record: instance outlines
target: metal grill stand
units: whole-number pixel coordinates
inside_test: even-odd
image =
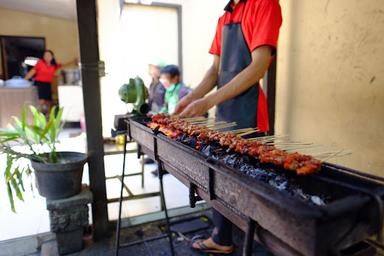
[[[122,210],[123,194],[124,186],[125,168],[127,148],[127,136],[128,135],[124,134],[124,138],[123,163],[121,178],[121,186],[119,202],[119,211],[116,230],[116,247],[115,256],[119,255],[120,249],[136,245],[150,241],[156,240],[168,237],[170,245],[171,255],[175,255],[174,250],[172,237],[172,233],[170,229],[170,225],[168,213],[165,200],[163,181],[163,176],[165,172],[162,167],[160,162],[158,162],[159,179],[160,185],[160,190],[161,206],[164,211],[165,215],[167,234],[162,235],[139,240],[133,242],[122,244],[120,243],[121,227],[121,216]],[[140,150],[139,153],[140,155]]]

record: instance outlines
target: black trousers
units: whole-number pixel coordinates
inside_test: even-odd
[[[217,244],[225,246],[229,246],[233,245],[232,240],[232,230],[233,224],[226,218],[217,211],[214,209],[212,209],[213,215],[213,220],[215,227],[213,231],[211,236],[214,242]],[[256,253],[256,255],[261,256],[273,256],[273,254],[268,251],[260,244],[255,242],[254,245],[254,249],[253,253]]]
[[[214,209],[212,209],[213,215],[213,220],[215,227],[212,233],[212,238],[215,243],[220,245],[227,246],[231,246],[232,244],[232,225],[233,225],[229,220]]]

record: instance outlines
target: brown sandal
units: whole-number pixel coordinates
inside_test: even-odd
[[[199,240],[195,240],[192,244],[197,244],[198,246],[198,248],[192,247],[194,250],[206,253],[223,254],[230,254],[232,253],[234,249],[232,245],[229,249],[225,250],[215,248],[211,248],[205,245],[203,239],[197,239]]]

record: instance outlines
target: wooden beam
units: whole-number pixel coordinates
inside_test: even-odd
[[[98,35],[97,31],[96,8],[96,0],[77,0],[77,13],[81,60],[82,64],[82,80],[84,104],[86,126],[87,138],[87,146],[89,158],[88,162],[89,170],[90,188],[93,193],[94,199],[92,206],[92,211],[94,230],[94,239],[98,240],[108,235],[108,217],[106,191],[106,182],[104,164],[104,153],[102,131],[101,100],[100,89],[99,71],[97,67],[99,62]]]
[[[277,57],[277,53],[276,53],[270,66],[268,70],[263,79],[264,84],[263,88],[267,88],[266,89],[269,119],[269,127],[270,129],[268,134],[271,135],[275,134],[275,122],[276,100],[276,79]]]

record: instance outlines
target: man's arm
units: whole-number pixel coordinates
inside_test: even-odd
[[[179,103],[178,103],[176,107],[175,114],[179,114],[181,112],[192,102],[203,97],[212,90],[215,86],[218,78],[218,74],[220,59],[220,57],[216,55],[213,55],[213,62],[211,66],[206,73],[204,77],[197,87],[190,93],[181,99]]]
[[[215,92],[201,99],[196,100],[190,104],[189,103],[188,107],[179,115],[183,117],[200,116],[207,112],[210,108],[223,102],[230,99],[234,98],[248,89],[261,79],[268,68],[270,61],[272,50],[270,46],[262,46],[255,49],[252,53],[252,60],[251,64],[236,76],[232,80]]]

